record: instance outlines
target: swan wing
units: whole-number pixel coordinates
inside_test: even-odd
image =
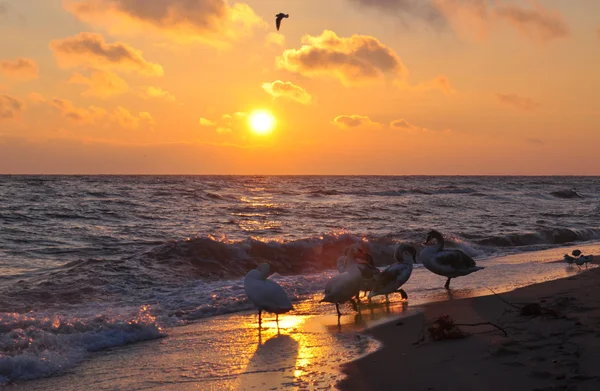
[[[475,267],[476,265],[475,261],[465,253],[459,250],[444,250],[437,253],[434,258],[435,262],[442,266],[450,267],[457,270],[462,269],[469,269]]]
[[[285,290],[278,284],[269,280],[250,280],[245,283],[245,289],[248,297],[254,304],[257,308],[276,313],[286,312],[294,308]]]

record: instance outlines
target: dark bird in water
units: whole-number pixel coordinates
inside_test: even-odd
[[[285,18],[289,18],[289,14],[286,14],[280,13],[276,15],[276,27],[278,31],[279,31],[282,19]]]

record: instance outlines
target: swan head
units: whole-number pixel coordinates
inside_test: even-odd
[[[270,265],[267,263],[262,263],[255,269],[258,270],[262,278],[265,279],[270,275]]]
[[[416,248],[411,245],[403,243],[398,246],[395,251],[394,257],[397,262],[401,262],[401,260],[407,263],[413,262],[414,263],[418,263],[417,258],[417,252]]]
[[[425,243],[426,245],[434,239],[438,242],[440,242],[443,238],[442,234],[439,231],[435,230],[431,230],[428,234]]]

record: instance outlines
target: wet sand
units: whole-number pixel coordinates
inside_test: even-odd
[[[339,387],[349,390],[423,389],[448,390],[491,389],[487,383],[518,390],[531,390],[553,384],[556,376],[565,376],[561,383],[600,386],[593,380],[583,380],[593,370],[573,359],[575,345],[587,344],[600,350],[600,332],[589,332],[591,328],[600,325],[599,302],[589,300],[600,299],[596,291],[600,277],[600,267],[581,274],[576,268],[554,263],[532,261],[546,253],[540,251],[522,269],[527,275],[524,280],[510,273],[504,274],[509,280],[499,285],[499,291],[510,290],[515,283],[526,284],[530,279],[566,278],[528,287],[501,296],[515,302],[545,298],[548,304],[559,305],[571,319],[548,320],[536,319],[524,321],[514,314],[505,313],[507,305],[496,297],[467,298],[484,293],[481,289],[464,289],[462,285],[474,285],[475,279],[458,280],[450,292],[442,288],[444,279],[424,273],[425,278],[433,278],[425,285],[432,286],[421,299],[413,297],[410,302],[394,302],[388,306],[381,302],[363,306],[359,315],[346,306],[339,324],[332,305],[318,304],[321,294],[296,303],[294,312],[280,316],[279,330],[272,316],[265,317],[259,331],[255,312],[244,312],[209,318],[186,326],[171,328],[165,338],[92,353],[79,365],[57,376],[6,386],[10,390],[280,390],[319,390]],[[509,338],[494,330],[457,341],[413,345],[426,319],[431,319],[444,313],[450,314],[460,323],[478,322],[484,319],[502,324],[509,333]],[[521,254],[496,260],[499,266],[490,266],[490,274],[495,268],[504,268],[512,262],[523,262]],[[600,363],[600,357],[592,356],[586,345],[580,351],[587,363]],[[487,327],[468,329],[474,332],[487,332]],[[424,299],[434,303],[420,306]]]
[[[499,295],[453,300],[422,306],[418,314],[370,329],[367,334],[382,342],[383,347],[376,352],[343,366],[343,372],[349,375],[337,385],[343,391],[359,390],[363,391],[400,389],[413,391],[446,390],[600,390],[600,267],[567,278],[534,285]],[[432,341],[425,329],[426,340],[418,344],[419,334],[441,315],[450,315],[457,324],[491,322],[503,328],[508,336],[491,326],[459,327],[472,335],[462,339]],[[536,303],[555,312],[559,315],[523,316],[518,309],[504,302],[501,298],[521,308],[525,303]]]

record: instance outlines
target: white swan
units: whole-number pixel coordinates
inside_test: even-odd
[[[396,292],[400,293],[403,299],[407,299],[408,297],[405,291],[399,288],[409,280],[412,273],[413,265],[416,261],[417,250],[412,246],[407,244],[399,244],[394,253],[396,263],[389,266],[375,277],[375,283],[369,295],[369,300],[373,297],[380,295],[385,295],[386,299],[386,303],[389,303],[388,295]]]
[[[360,258],[361,267],[361,271],[363,275],[359,292],[365,292],[365,296],[371,291],[375,282],[374,278],[381,272],[375,265],[372,256],[362,248],[361,244],[356,243],[347,247],[345,251],[345,255],[338,258],[337,263],[337,268],[340,273],[344,273],[347,268],[347,263],[349,259],[353,259]],[[360,297],[357,295],[357,301],[360,302]]]
[[[436,239],[436,245],[426,247],[419,253],[419,260],[427,269],[436,274],[447,277],[445,288],[449,290],[450,280],[453,278],[464,276],[483,269],[484,267],[477,266],[474,260],[460,250],[444,250],[444,240],[442,234],[435,230],[431,230],[428,235],[425,244],[428,244],[432,239]]]
[[[259,324],[260,326],[262,319],[261,320],[262,311],[264,311],[276,314],[276,320],[278,323],[278,315],[284,313],[288,312],[293,309],[293,305],[282,287],[275,282],[267,279],[270,273],[270,266],[266,263],[262,263],[255,269],[248,272],[244,279],[244,288],[249,300],[258,308]]]
[[[353,257],[347,257],[345,263],[347,271],[339,274],[331,278],[326,285],[324,292],[324,297],[320,302],[335,303],[338,316],[342,315],[339,309],[339,305],[349,301],[352,303],[354,309],[357,310],[356,303],[353,298],[358,295],[363,277],[359,265]]]

